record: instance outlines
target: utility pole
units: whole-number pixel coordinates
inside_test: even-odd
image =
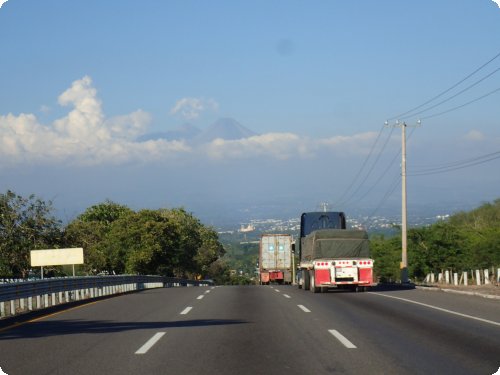
[[[402,159],[401,166],[402,188],[402,228],[401,226],[402,234],[401,232],[402,240],[402,253],[400,265],[401,275],[401,283],[408,283],[408,270],[407,247],[407,195],[406,172],[406,130],[407,126],[406,123],[397,121],[394,127],[401,127],[402,133],[402,144],[401,149]],[[417,123],[416,127],[420,126],[420,119]],[[387,122],[384,125],[389,126]]]
[[[401,274],[401,283],[408,283],[408,273],[407,250],[407,199],[406,176],[406,126],[407,126],[404,122],[400,124],[402,131],[402,162],[401,166],[402,186],[402,258],[400,266]]]

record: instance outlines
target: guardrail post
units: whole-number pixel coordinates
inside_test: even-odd
[[[478,270],[476,270],[476,283],[477,285],[481,285],[481,278],[480,271]]]
[[[485,285],[490,284],[489,275],[489,269],[484,269],[484,280]]]
[[[4,302],[0,302],[0,318],[6,317],[5,316],[5,304]]]
[[[453,275],[454,285],[458,285],[458,273],[454,273]]]
[[[28,310],[31,311],[33,310],[33,297],[29,296],[31,297],[28,297]]]
[[[48,294],[44,294],[44,306],[46,309],[49,305],[48,298]]]
[[[445,273],[445,282],[446,284],[450,284],[450,274],[449,270],[446,270]]]
[[[463,272],[464,284],[466,287],[468,284],[468,273],[469,272],[465,271]]]
[[[24,298],[20,298],[19,301],[19,307],[21,311],[24,311],[25,304],[24,302]]]
[[[15,301],[16,300],[11,300],[10,303],[10,315],[13,316],[16,314]]]
[[[50,302],[52,302],[52,306],[56,305],[56,297],[55,293],[52,293],[51,295],[52,299],[51,297],[52,301]]]

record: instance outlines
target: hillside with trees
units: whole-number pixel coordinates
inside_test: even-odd
[[[103,274],[149,274],[193,278],[217,278],[222,273],[226,272],[220,260],[225,251],[214,229],[204,225],[195,217],[181,208],[134,211],[126,206],[109,201],[91,207],[65,226],[53,216],[52,203],[44,201],[32,195],[26,198],[9,191],[5,194],[0,194],[0,277],[26,278],[30,271],[30,250],[54,248],[83,247],[85,264],[78,267],[79,273],[87,275]],[[52,272],[56,274],[64,274],[62,267],[53,267]]]
[[[428,273],[449,270],[456,272],[496,267],[500,267],[500,198],[491,203],[486,203],[473,211],[454,214],[447,221],[441,221],[429,226],[408,230],[408,263],[410,278],[421,281]],[[388,238],[378,234],[371,237],[372,248],[377,275],[384,281],[394,281],[400,278],[399,263],[401,259],[401,235]]]

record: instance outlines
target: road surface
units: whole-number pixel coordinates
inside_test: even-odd
[[[494,374],[500,366],[500,300],[489,300],[484,298],[418,290],[402,290],[356,293],[337,291],[317,295],[291,286],[223,286],[154,289],[93,302],[0,331],[0,367],[9,375],[28,374],[268,374]]]

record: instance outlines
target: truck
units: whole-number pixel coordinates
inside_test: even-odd
[[[375,286],[373,270],[374,261],[371,257],[367,231],[346,229],[346,221],[344,212],[312,212],[301,214],[301,221],[300,238],[296,243],[296,250],[299,256],[298,287],[315,293],[328,291],[329,288],[349,289],[353,291],[364,291],[370,287]]]
[[[267,285],[270,283],[291,284],[292,280],[292,236],[288,234],[263,234],[261,236],[259,250],[259,279],[261,285]]]

